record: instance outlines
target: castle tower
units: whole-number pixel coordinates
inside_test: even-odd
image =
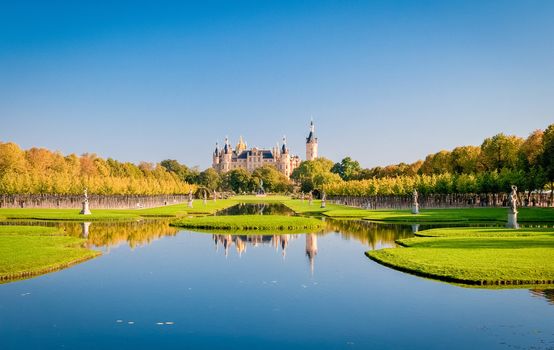
[[[225,141],[225,143],[222,154],[221,169],[224,173],[225,172],[229,171],[231,166],[232,156],[233,151],[229,142],[228,138],[226,136]]]
[[[216,142],[216,147],[213,154],[213,167],[217,170],[220,162],[220,153],[219,149],[218,142]]]
[[[291,172],[290,163],[290,154],[286,144],[286,138],[284,135],[283,140],[283,144],[281,150],[279,169],[282,170],[280,171],[286,175],[284,176],[290,177]]]
[[[318,140],[315,136],[315,129],[313,121],[311,121],[310,126],[310,132],[306,140],[306,160],[311,161],[309,160],[313,160],[318,157]]]

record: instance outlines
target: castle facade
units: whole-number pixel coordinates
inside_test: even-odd
[[[238,144],[233,148],[230,144],[228,138],[225,139],[224,145],[221,149],[217,143],[212,159],[212,166],[217,172],[224,173],[234,169],[241,168],[252,171],[265,165],[273,165],[279,171],[289,178],[292,173],[292,171],[300,165],[301,161],[300,157],[295,155],[291,155],[286,143],[286,138],[283,138],[283,142],[282,147],[278,145],[270,149],[264,149],[255,147],[248,149],[241,136]],[[315,128],[313,122],[311,122],[309,135],[306,139],[306,160],[312,160],[318,157],[318,141],[315,135]]]

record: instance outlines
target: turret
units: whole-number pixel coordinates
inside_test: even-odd
[[[213,155],[213,162],[214,168],[219,164],[220,160],[220,152],[218,144],[218,142],[216,142],[216,146]]]
[[[281,153],[283,154],[287,154],[288,153],[288,149],[286,145],[286,138],[287,137],[283,136],[283,144],[281,149]]]
[[[313,160],[318,157],[318,140],[315,136],[315,127],[312,119],[310,126],[310,131],[308,136],[306,139],[306,160]]]

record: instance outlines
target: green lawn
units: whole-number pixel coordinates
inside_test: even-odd
[[[5,219],[23,219],[46,220],[100,221],[117,220],[134,220],[143,217],[178,217],[188,215],[207,215],[236,204],[236,201],[228,199],[227,200],[209,201],[205,204],[200,200],[196,199],[193,203],[193,208],[188,208],[187,203],[144,209],[97,209],[91,208],[92,215],[81,215],[79,209],[39,209],[33,208],[11,209],[0,209],[0,220]]]
[[[413,223],[434,223],[449,222],[453,223],[460,222],[506,222],[508,210],[505,208],[463,208],[459,209],[422,209],[419,214],[415,215],[408,210],[368,210],[364,219],[374,221]],[[554,208],[519,208],[518,221],[527,223],[538,222],[554,222]]]
[[[170,225],[174,226],[186,228],[224,230],[255,230],[266,231],[273,230],[277,231],[294,230],[314,230],[322,228],[325,222],[315,219],[303,217],[272,215],[241,215],[239,216],[211,216],[188,218],[179,219]]]
[[[519,230],[495,228],[448,228],[422,231],[418,234],[426,236],[399,240],[398,243],[405,247],[383,249],[366,253],[371,259],[396,269],[418,275],[456,283],[479,285],[511,285],[554,284],[554,229],[523,229]]]
[[[66,236],[56,228],[32,226],[0,226],[0,283],[25,278],[58,270],[92,258],[100,254],[100,252],[87,249],[82,247],[83,239]]]
[[[449,222],[453,223],[468,222],[504,222],[507,218],[507,208],[475,208],[453,209],[422,209],[419,215],[412,215],[409,210],[369,210],[328,203],[325,208],[321,208],[321,200],[314,200],[311,206],[307,199],[303,201],[285,196],[273,195],[262,197],[248,195],[246,196],[236,196],[229,199],[209,200],[204,204],[202,199],[194,199],[193,208],[188,208],[187,203],[144,209],[128,209],[124,210],[112,209],[97,209],[91,208],[93,214],[86,216],[80,215],[78,209],[0,209],[0,220],[7,219],[67,220],[85,221],[106,220],[132,220],[142,217],[174,217],[208,215],[239,203],[281,203],[288,207],[298,214],[319,214],[334,218],[361,218],[372,221],[407,223],[442,223]],[[521,208],[518,219],[521,223],[544,222],[554,222],[554,208]]]
[[[20,209],[0,209],[0,216],[1,216],[7,219],[23,219],[46,220],[75,220],[79,221],[120,220],[130,220],[139,218],[139,215],[134,211],[102,209],[92,210],[92,215],[81,215],[79,209],[48,209],[26,208]]]

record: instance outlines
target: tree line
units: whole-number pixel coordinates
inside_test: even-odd
[[[423,193],[496,193],[509,191],[511,185],[517,185],[520,191],[541,191],[547,188],[554,189],[554,124],[550,124],[545,130],[535,130],[526,139],[513,135],[498,134],[485,139],[480,146],[465,146],[457,147],[450,151],[445,150],[429,155],[424,159],[410,164],[404,163],[366,169],[362,169],[358,162],[348,157],[333,165],[328,171],[339,175],[343,181],[333,181],[326,184],[327,193],[335,195],[376,195],[407,194],[416,189]]]
[[[103,159],[93,154],[75,155],[64,155],[41,148],[22,149],[14,143],[0,143],[0,194],[39,194],[43,193],[80,194],[86,186],[92,194],[185,194],[191,190],[225,191],[237,193],[251,193],[257,191],[262,180],[267,192],[289,193],[295,191],[309,192],[317,189],[331,195],[365,196],[370,195],[406,195],[416,189],[424,194],[475,193],[496,193],[509,191],[511,185],[517,185],[520,190],[528,192],[554,188],[554,123],[543,130],[536,130],[526,138],[501,133],[485,139],[480,146],[459,146],[450,151],[443,150],[413,163],[401,163],[382,167],[362,168],[358,162],[348,157],[337,163],[325,158],[302,162],[292,173],[290,180],[270,164],[251,171],[236,168],[222,175],[210,167],[202,171],[195,167],[189,167],[174,160],[166,159],[157,164],[145,163],[136,164],[109,159]]]
[[[174,173],[169,171],[159,164],[143,163],[136,165],[132,163],[116,161],[110,158],[104,159],[92,154],[84,154],[80,156],[73,154],[65,155],[42,148],[32,148],[24,151],[16,144],[11,142],[5,143],[0,142],[0,194],[82,194],[86,187],[91,194],[111,195],[116,194],[143,195],[166,194],[184,194],[194,187],[183,181]]]

